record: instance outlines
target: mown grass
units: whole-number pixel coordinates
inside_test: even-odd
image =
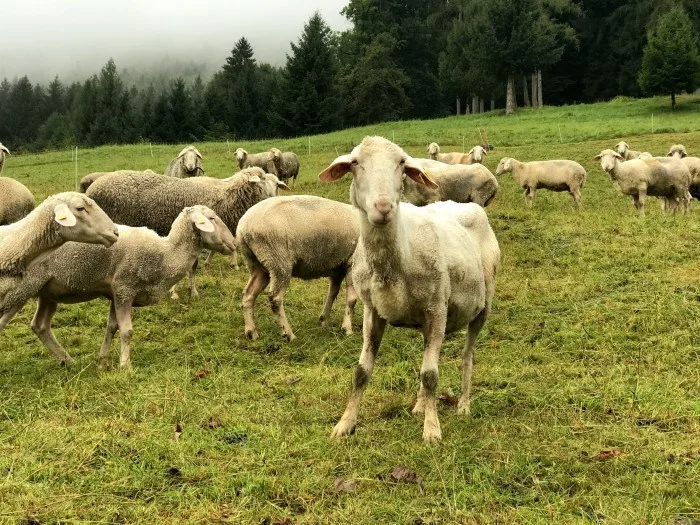
[[[411,330],[388,329],[365,397],[356,435],[339,443],[329,440],[330,430],[342,412],[361,343],[361,314],[355,313],[356,335],[345,338],[339,328],[343,310],[336,304],[330,328],[317,326],[327,282],[294,282],[286,297],[286,309],[299,340],[286,344],[277,333],[266,299],[260,298],[256,316],[262,339],[251,343],[244,338],[240,301],[247,271],[233,272],[223,256],[199,276],[201,300],[163,303],[134,312],[133,373],[97,371],[94,364],[107,316],[107,302],[60,306],[54,332],[79,363],[68,371],[53,362],[29,328],[34,305],[28,305],[0,337],[0,520],[10,523],[132,522],[329,523],[695,523],[700,517],[699,245],[698,204],[688,216],[662,216],[651,199],[646,219],[636,218],[629,198],[620,197],[591,157],[623,138],[635,148],[661,154],[678,141],[696,154],[700,149],[699,99],[682,98],[677,113],[664,112],[665,98],[525,111],[510,119],[492,115],[387,124],[311,138],[311,156],[307,137],[275,143],[301,152],[302,172],[295,190],[347,201],[348,180],[323,186],[314,175],[368,132],[392,137],[418,157],[432,139],[461,150],[462,133],[468,147],[477,143],[474,129],[485,126],[496,149],[486,160],[492,171],[500,157],[577,159],[589,170],[582,211],[575,213],[569,195],[538,192],[533,210],[524,209],[520,188],[506,175],[488,212],[503,253],[493,313],[479,339],[471,418],[456,417],[454,407],[442,406],[443,443],[428,447],[421,441],[422,421],[411,416],[422,354],[420,336]],[[74,186],[74,169],[69,151],[10,157],[3,174],[24,181],[39,197]],[[116,168],[163,169],[180,147],[145,145],[79,150],[79,174]],[[459,393],[459,363],[464,334],[457,334],[443,344],[439,392]],[[234,171],[227,143],[200,144],[207,174],[222,177]],[[403,464],[424,478],[424,486],[391,482],[390,472]],[[332,491],[337,478],[358,481],[356,494]],[[252,150],[267,148],[272,142],[242,144]],[[652,110],[661,131],[650,134]]]

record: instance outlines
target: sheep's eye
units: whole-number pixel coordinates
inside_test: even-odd
[[[356,165],[358,164],[357,160],[352,159],[354,160],[351,161],[351,165],[355,166]]]
[[[405,159],[401,159],[400,164],[401,165],[405,165],[406,161]]]
[[[76,210],[79,211],[83,211],[85,210],[85,206],[81,205],[77,206],[76,205]]]

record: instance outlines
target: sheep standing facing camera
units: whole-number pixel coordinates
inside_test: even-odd
[[[164,175],[180,178],[186,178],[199,176],[204,174],[202,163],[202,155],[195,147],[190,145],[183,148],[176,158],[172,159],[165,171]]]

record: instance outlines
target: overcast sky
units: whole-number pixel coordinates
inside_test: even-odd
[[[251,43],[257,60],[282,65],[290,49],[289,43],[298,39],[304,24],[317,9],[332,29],[341,30],[350,26],[340,12],[349,0],[3,0],[1,9],[0,50],[0,78],[28,75],[33,82],[44,82],[56,75],[71,80],[96,72],[110,57],[114,58],[119,69],[136,66],[149,68],[161,60],[197,61],[214,66],[222,65],[235,41],[244,35]]]

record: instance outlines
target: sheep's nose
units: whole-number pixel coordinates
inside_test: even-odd
[[[375,202],[375,208],[385,217],[390,213],[393,207],[392,202],[387,198],[381,198]]]

